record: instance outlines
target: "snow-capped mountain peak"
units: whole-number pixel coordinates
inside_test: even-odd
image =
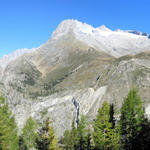
[[[98,29],[102,31],[112,32],[111,31],[111,30],[104,25],[101,26],[96,29]]]
[[[85,43],[94,48],[112,55],[112,56],[117,57],[118,57],[129,54],[134,54],[150,49],[150,38],[149,40],[148,36],[143,36],[143,34],[135,34],[135,32],[119,30],[115,31],[113,31],[109,29],[104,25],[101,26],[97,28],[95,28],[92,26],[85,23],[80,22],[76,20],[66,20],[62,22],[54,32],[51,39],[54,40],[59,40],[63,36],[69,33],[73,33],[77,39]]]
[[[73,31],[75,33],[82,33],[80,34],[85,33],[90,34],[94,28],[92,26],[85,23],[80,22],[77,20],[73,20],[74,19],[70,20],[65,20],[60,23],[57,28],[53,33],[52,35],[52,39],[57,39],[61,37],[71,31]]]

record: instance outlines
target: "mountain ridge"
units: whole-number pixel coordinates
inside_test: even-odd
[[[129,40],[137,40],[135,41],[143,44],[139,45],[142,46],[144,50],[135,51],[134,49],[133,54],[139,53],[148,49],[149,46],[150,48],[150,43],[149,36],[147,33],[143,33],[138,31],[128,30],[120,30],[120,29],[113,31],[109,29],[104,25],[103,25],[99,27],[95,28],[90,25],[81,22],[76,20],[64,20],[59,24],[57,28],[52,34],[50,38],[47,42],[50,41],[57,40],[69,32],[73,32],[77,38],[83,42],[85,42],[89,45],[96,48],[101,49],[106,49],[103,51],[107,50],[106,52],[114,56],[115,57],[119,57],[125,55],[132,54],[132,52],[124,52],[120,53],[122,52],[116,53],[117,47],[119,50],[118,46],[112,39],[112,38],[116,38],[116,36],[132,36],[130,37],[134,38]],[[17,50],[12,53],[12,56],[11,53],[0,58],[0,64],[1,66],[5,66],[5,63],[11,61],[11,57],[13,58],[12,61],[13,60],[18,57],[23,55],[25,53],[29,53],[28,49],[20,49],[22,50]],[[85,38],[82,34],[88,34],[85,36],[94,36],[91,38],[95,40],[94,41],[89,38],[89,39]],[[130,48],[132,51],[132,45],[131,47],[127,48],[123,47],[122,49],[125,49],[125,51]],[[119,40],[116,42],[121,42],[120,46],[122,44],[123,44],[121,39],[121,41],[118,39],[117,39],[115,40]],[[127,40],[128,40],[129,43],[126,44],[130,44],[130,42],[127,37],[123,40]],[[134,45],[136,46],[133,48],[137,48],[138,50],[138,45]],[[111,40],[112,40],[111,43],[106,41]],[[34,48],[34,50],[40,49],[38,48]],[[146,44],[145,47],[143,47],[144,43]],[[104,41],[103,38],[106,38]],[[84,38],[86,39],[84,40],[83,40]],[[146,43],[144,42],[145,40],[146,42]],[[87,40],[88,42],[85,41]],[[98,44],[97,42],[98,39]],[[15,55],[16,53],[16,57]]]

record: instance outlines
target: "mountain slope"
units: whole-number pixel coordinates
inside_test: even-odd
[[[80,104],[80,114],[86,114],[90,120],[94,118],[98,109],[103,101],[106,100],[111,103],[115,103],[116,110],[119,112],[124,96],[128,93],[129,88],[134,85],[138,88],[143,100],[148,112],[149,112],[150,98],[149,90],[150,84],[150,57],[149,53],[150,47],[150,40],[146,34],[136,34],[133,32],[117,30],[118,31],[112,31],[104,26],[97,28],[93,28],[92,26],[73,20],[64,20],[58,27],[51,37],[46,43],[39,47],[30,51],[28,54],[26,50],[16,55],[12,54],[4,61],[4,56],[0,61],[0,65],[2,68],[0,74],[0,90],[5,96],[13,113],[16,117],[16,120],[20,129],[22,128],[26,120],[30,115],[40,123],[50,114],[54,122],[59,137],[62,135],[64,130],[71,127],[72,119],[75,117],[76,111],[71,99],[76,99]]]

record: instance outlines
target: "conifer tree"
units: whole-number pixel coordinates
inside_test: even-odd
[[[75,150],[75,146],[76,140],[75,142],[76,137],[75,139],[76,135],[76,132],[77,130],[75,126],[75,122],[73,119],[72,124],[72,129],[70,130],[66,130],[64,133],[64,135],[61,141],[62,141],[63,146],[64,144],[64,149],[67,150]]]
[[[115,124],[114,111],[114,104],[111,104],[110,107],[110,121],[112,124],[112,128],[114,129],[115,128]]]
[[[56,137],[56,135],[52,125],[52,121],[51,123],[49,116],[48,119],[47,119],[44,127],[40,130],[40,135],[38,136],[40,136],[38,140],[38,149],[41,150],[59,150],[59,146],[58,141]]]
[[[70,140],[71,144],[73,146],[72,148],[71,146],[72,150],[74,150],[76,146],[75,142],[76,143],[75,139],[76,141],[76,136],[77,130],[75,126],[75,122],[73,118],[72,125],[72,129],[70,135],[71,133],[70,137],[71,136]]]
[[[138,144],[135,145],[137,145],[136,148],[138,150],[149,150],[150,148],[150,141],[149,143],[150,139],[150,121],[145,117],[142,123],[142,129],[136,139],[138,140],[136,140]]]
[[[37,136],[36,128],[37,130],[37,125],[33,119],[31,118],[33,117],[29,117],[29,119],[27,120],[25,125],[22,131],[23,131],[22,135],[23,145],[27,150],[29,150],[37,148],[36,140],[38,135]]]
[[[92,136],[91,131],[92,130],[88,129],[87,136],[87,145],[86,149],[89,150],[93,150],[93,146],[94,148],[92,141]]]
[[[71,134],[71,131],[67,130],[66,130],[64,134],[64,138],[61,140],[63,140],[64,148],[66,150],[74,150],[74,146],[73,141]]]
[[[47,120],[46,120],[44,125],[39,131],[39,135],[37,140],[38,150],[48,150],[48,145],[49,147],[50,142],[48,138],[49,124],[50,122],[48,117]]]
[[[92,145],[91,140],[92,142],[92,138],[91,134],[90,129],[87,129],[87,125],[86,123],[85,116],[82,115],[80,121],[79,119],[79,123],[77,127],[75,127],[74,121],[73,119],[72,126],[72,130],[70,131],[66,130],[64,134],[63,143],[65,145],[64,148],[66,150],[90,150],[92,149]]]
[[[108,150],[110,149],[115,150],[119,149],[119,134],[116,129],[113,129],[112,126],[112,122],[110,122],[110,107],[109,105],[105,100],[102,106],[103,107],[99,109],[98,112],[93,128],[94,128],[93,137],[95,145],[96,150]],[[117,147],[116,145],[117,143]]]
[[[136,89],[133,88],[133,89],[129,91],[128,95],[124,100],[121,110],[120,126],[121,130],[121,141],[125,150],[126,148],[127,150],[132,149],[136,149],[137,146],[138,148],[137,138],[142,129],[142,124],[144,117],[144,111],[141,100],[138,94]]]
[[[110,145],[110,149],[113,150],[120,150],[121,148],[120,137],[121,139],[120,132],[120,126],[118,123],[111,131],[110,138],[111,140]],[[113,127],[113,124],[112,125]]]
[[[87,135],[88,131],[86,125],[85,116],[82,115],[80,121],[79,120],[79,125],[78,125],[75,138],[75,143],[76,141],[75,145],[75,149],[80,150],[86,150],[87,148]]]
[[[51,126],[51,121],[49,124],[48,136],[49,135],[48,139],[50,142],[48,149],[49,150],[59,150],[59,146],[58,141],[56,137],[56,135],[54,131],[52,124]]]
[[[8,108],[8,104],[5,104],[5,100],[1,95],[0,98],[0,148],[3,150],[18,150],[19,148],[19,139],[17,135],[17,126],[15,122],[15,120]]]

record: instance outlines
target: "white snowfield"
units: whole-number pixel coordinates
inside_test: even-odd
[[[134,31],[140,35],[132,33],[132,31],[125,31],[119,30],[113,31],[109,29],[103,25],[97,28],[92,27],[92,26],[85,23],[80,22],[76,20],[64,20],[53,33],[52,36],[48,42],[50,41],[54,41],[54,42],[62,38],[62,36],[66,35],[67,34],[72,34],[76,37],[75,38],[85,43],[99,51],[103,51],[106,53],[115,57],[118,57],[123,56],[129,54],[135,54],[139,53],[143,51],[150,50],[150,40],[147,35],[143,36],[141,32]],[[31,50],[25,49],[17,50],[11,54],[3,56],[0,60],[0,66],[4,68],[10,62],[21,56],[26,53],[29,53],[36,49],[35,48]]]

